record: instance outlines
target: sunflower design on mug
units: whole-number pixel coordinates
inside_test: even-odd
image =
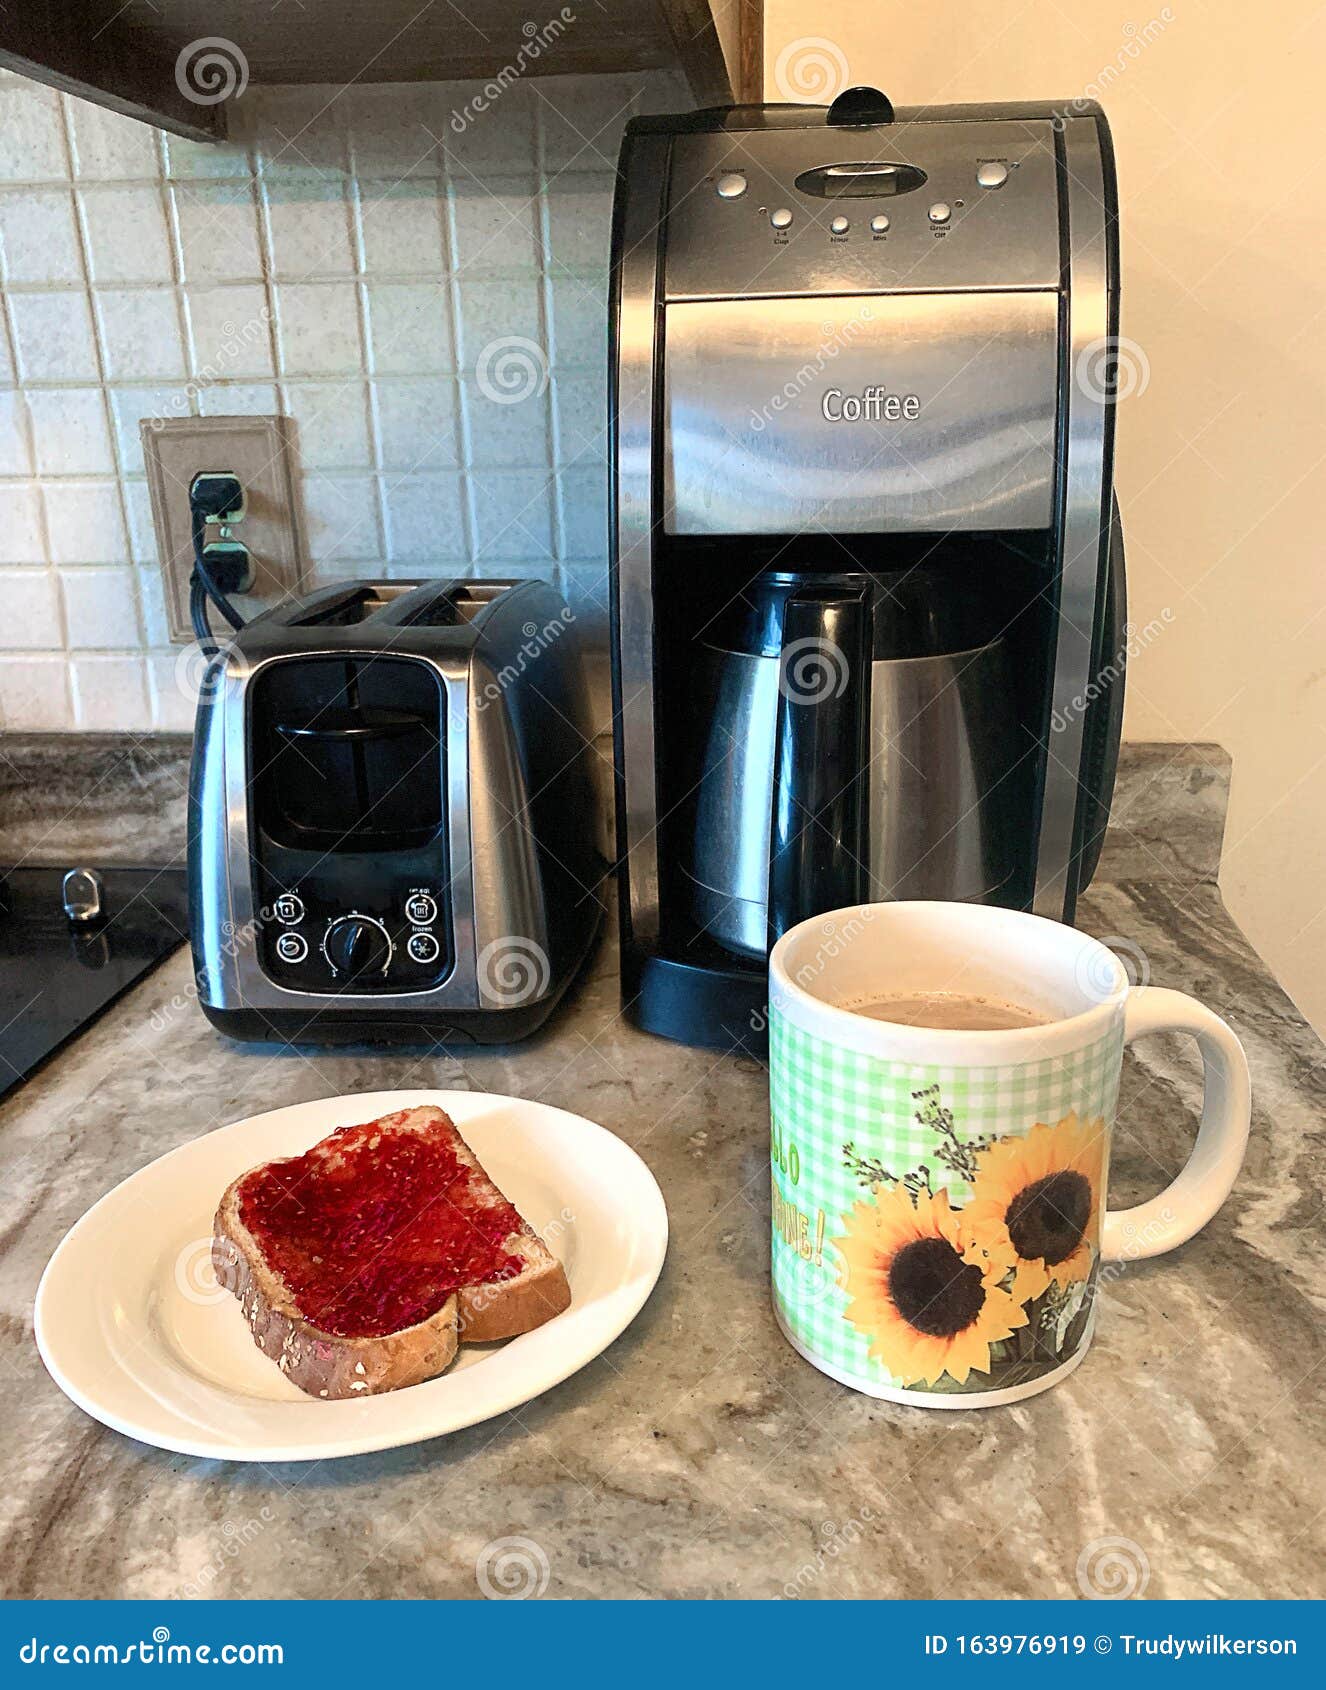
[[[844,1234],[834,1240],[842,1262],[841,1282],[848,1298],[844,1316],[868,1339],[870,1355],[904,1385],[936,1383],[944,1374],[963,1385],[972,1371],[989,1372],[992,1348],[1028,1322],[1026,1312],[1001,1284],[1013,1267],[1007,1255],[976,1239],[966,1223],[966,1212],[952,1209],[946,1192],[909,1191],[900,1183],[889,1190],[881,1186],[843,1216]]]
[[[1103,1118],[1083,1122],[1074,1111],[1052,1125],[1039,1122],[1023,1135],[1002,1138],[978,1151],[973,1196],[961,1213],[974,1234],[989,1251],[1012,1264],[1015,1271],[1013,1291],[1020,1303],[1031,1302],[1053,1286],[1062,1291],[1088,1277],[1098,1243],[1105,1165],[1106,1128]]]

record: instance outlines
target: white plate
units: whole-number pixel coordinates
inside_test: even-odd
[[[201,1457],[266,1461],[321,1459],[395,1447],[463,1428],[523,1404],[578,1371],[616,1339],[643,1306],[661,1271],[667,1243],[667,1212],[655,1178],[632,1149],[600,1126],[548,1105],[481,1093],[419,1090],[341,1096],[282,1108],[217,1130],[151,1163],[105,1196],[70,1230],[47,1266],[36,1297],[35,1328],[40,1354],[56,1382],[77,1405],[108,1426],[161,1448]],[[543,1327],[500,1345],[462,1347],[450,1370],[433,1381],[361,1400],[319,1402],[300,1391],[255,1347],[235,1297],[217,1286],[209,1268],[212,1220],[220,1195],[232,1179],[260,1161],[302,1153],[333,1129],[420,1104],[440,1104],[451,1116],[496,1183],[563,1261],[572,1291],[571,1308]]]

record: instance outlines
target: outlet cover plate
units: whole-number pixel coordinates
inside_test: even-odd
[[[282,416],[219,416],[143,420],[140,426],[171,639],[185,645],[194,639],[189,612],[189,579],[194,565],[188,490],[195,475],[203,471],[229,471],[238,476],[246,493],[246,513],[233,534],[245,544],[253,561],[254,583],[251,594],[236,595],[237,609],[248,616],[300,589],[302,554],[291,470],[289,420]],[[221,620],[213,613],[214,627]]]

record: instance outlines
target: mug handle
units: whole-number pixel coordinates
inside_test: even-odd
[[[1105,1213],[1101,1250],[1103,1261],[1139,1260],[1164,1253],[1185,1242],[1209,1222],[1227,1198],[1243,1162],[1250,1125],[1251,1093],[1248,1063],[1239,1038],[1219,1016],[1183,992],[1145,986],[1131,990],[1126,1003],[1124,1042],[1157,1031],[1190,1032],[1197,1041],[1204,1065],[1204,1096],[1197,1138],[1187,1163],[1171,1184],[1157,1196],[1135,1207]]]

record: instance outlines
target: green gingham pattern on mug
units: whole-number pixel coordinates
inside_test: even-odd
[[[773,1165],[772,1270],[775,1306],[788,1332],[804,1350],[842,1373],[873,1384],[897,1384],[868,1351],[868,1339],[844,1317],[847,1298],[837,1282],[838,1259],[831,1240],[843,1231],[843,1216],[871,1190],[843,1160],[849,1143],[860,1159],[880,1164],[895,1181],[924,1168],[932,1191],[946,1190],[955,1207],[971,1197],[968,1184],[936,1159],[943,1139],[917,1116],[933,1101],[952,1113],[954,1130],[960,1141],[1023,1134],[1038,1122],[1052,1124],[1069,1114],[1112,1122],[1117,1093],[1123,1035],[1121,1018],[1105,1037],[1074,1051],[1001,1068],[901,1063],[835,1046],[791,1024],[773,1007],[770,1018],[771,1141]]]

